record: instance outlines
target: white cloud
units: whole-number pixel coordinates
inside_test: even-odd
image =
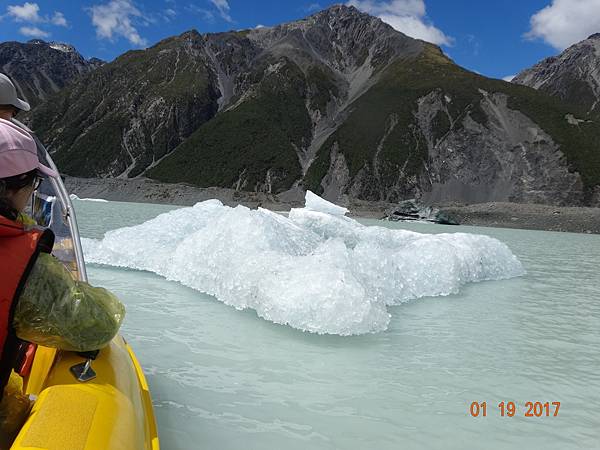
[[[424,40],[439,45],[451,46],[453,42],[453,38],[449,37],[433,25],[427,16],[424,0],[350,0],[347,4],[370,14],[377,16],[397,30],[411,37]]]
[[[529,39],[541,39],[557,49],[562,50],[586,38],[590,35],[600,31],[600,0],[552,0],[551,4],[534,14],[530,20],[530,31],[524,35]]]
[[[322,7],[320,3],[315,3],[317,2],[309,4],[306,8],[306,11],[311,12],[313,12],[321,9]]]
[[[503,80],[507,82],[511,82],[516,76],[516,74],[512,74],[514,75],[509,75],[502,78]]]
[[[213,12],[203,8],[201,8],[193,4],[191,4],[186,7],[187,10],[191,12],[199,15],[202,16],[202,19],[208,22],[213,22],[215,19]]]
[[[171,8],[167,8],[158,16],[161,18],[166,22],[170,22],[176,18],[178,14],[177,11]]]
[[[219,12],[219,13],[224,20],[228,22],[233,22],[233,21],[230,15],[230,7],[228,1],[229,0],[210,0],[211,3],[216,7]]]
[[[113,41],[118,37],[124,37],[132,44],[138,46],[147,46],[147,41],[139,33],[132,22],[136,19],[145,20],[144,16],[135,6],[131,0],[112,0],[108,3],[95,5],[90,8],[90,12],[92,17],[92,22],[96,30],[97,37],[101,39],[106,39]]]
[[[58,26],[68,26],[68,23],[63,13],[55,10],[53,17],[44,16],[40,15],[40,6],[36,3],[27,2],[21,5],[11,5],[7,6],[7,16],[12,18],[16,22],[20,23],[39,24],[46,23]],[[35,30],[38,32],[48,34],[48,33],[36,27],[29,26],[23,27],[26,31],[26,33]]]
[[[57,26],[61,26],[66,27],[68,24],[66,19],[63,13],[59,12],[55,12],[51,20],[52,24],[53,24]]]
[[[24,26],[19,29],[20,33],[25,36],[33,38],[48,38],[50,35],[50,33],[40,29],[40,28],[33,26]]]
[[[255,29],[260,29],[265,28],[265,25],[259,24],[257,25],[256,25]]]
[[[7,12],[9,16],[13,18],[16,22],[20,22],[39,23],[43,22],[44,20],[39,14],[40,9],[38,3],[31,3],[27,2],[22,5],[9,5],[7,8]]]

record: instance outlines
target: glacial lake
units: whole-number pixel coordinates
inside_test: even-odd
[[[88,263],[90,282],[114,291],[128,307],[122,332],[136,352],[147,375],[154,402],[162,448],[166,450],[214,449],[230,450],[305,449],[391,450],[406,449],[591,449],[600,447],[600,236],[473,227],[455,227],[360,220],[364,224],[430,234],[458,232],[490,236],[506,244],[522,264],[527,274],[512,279],[464,284],[456,294],[420,298],[387,308],[390,318],[384,331],[348,336],[314,334],[259,318],[253,309],[240,310],[155,273]],[[112,202],[74,201],[83,238],[100,239],[110,230],[141,224],[175,208],[170,206]],[[526,402],[550,402],[550,417],[526,417]],[[501,417],[499,402],[515,402],[516,415]],[[486,402],[486,416],[473,417],[470,412],[473,402]],[[144,236],[148,252],[154,246],[154,235]],[[561,402],[556,418],[552,402]]]

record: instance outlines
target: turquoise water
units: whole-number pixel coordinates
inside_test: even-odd
[[[600,448],[600,292],[598,270],[600,236],[470,227],[445,227],[422,224],[395,224],[364,220],[364,224],[403,228],[423,233],[460,232],[483,234],[502,240],[519,257],[528,274],[509,280],[468,284],[456,295],[419,299],[403,305],[389,307],[392,319],[386,332],[349,337],[312,335],[260,319],[253,310],[239,311],[203,294],[149,272],[94,265],[89,266],[91,282],[112,289],[126,304],[128,313],[123,330],[145,368],[155,404],[161,442],[164,449],[433,449],[530,448],[557,449]],[[83,237],[101,238],[106,231],[143,222],[171,209],[165,205],[75,202]],[[524,417],[526,401],[561,402],[558,417]],[[516,417],[500,417],[499,401],[514,401],[518,407]],[[473,401],[487,402],[487,417],[472,418],[468,410]],[[151,234],[146,245],[153,246]]]

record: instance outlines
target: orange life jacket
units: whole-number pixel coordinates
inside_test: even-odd
[[[0,216],[0,400],[11,372],[16,362],[19,341],[16,336],[12,323],[14,311],[26,280],[40,252],[50,253],[54,242],[54,235],[51,230],[38,228],[27,229],[23,224]]]

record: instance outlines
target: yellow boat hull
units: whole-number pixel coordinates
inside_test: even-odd
[[[31,374],[24,382],[25,393],[38,396],[29,418],[21,430],[11,449],[18,450],[159,450],[159,442],[150,394],[143,372],[132,350],[123,338],[118,336],[101,352],[91,366],[98,376],[87,382],[79,382],[71,372],[69,368],[86,360],[75,353],[58,351],[45,348],[38,348]]]

